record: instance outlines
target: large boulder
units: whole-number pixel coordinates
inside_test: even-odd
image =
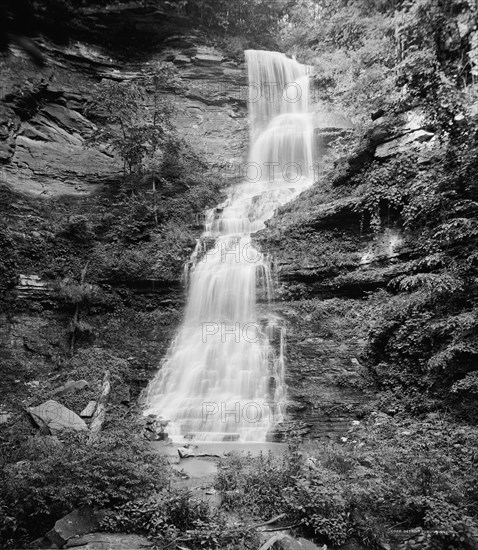
[[[84,431],[88,430],[86,423],[75,413],[54,400],[49,400],[36,407],[29,407],[27,411],[37,426],[41,428],[47,428],[53,434],[63,430]]]
[[[54,527],[46,534],[46,538],[50,540],[54,544],[61,548],[71,539],[74,537],[78,537],[97,530],[99,526],[99,521],[94,511],[89,508],[82,508],[84,509],[75,510],[57,521],[56,522]]]
[[[283,532],[279,532],[267,539],[265,543],[261,546],[261,550],[311,550],[326,550],[328,545],[318,546],[305,538],[295,538]]]
[[[71,539],[66,543],[66,548],[81,547],[82,550],[134,550],[151,548],[152,544],[144,537],[132,534],[91,533],[81,537]]]

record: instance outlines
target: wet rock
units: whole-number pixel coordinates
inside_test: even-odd
[[[185,458],[194,457],[195,455],[194,451],[192,449],[185,446],[184,447],[180,447],[176,450],[178,450],[179,457],[182,459]]]
[[[168,441],[168,433],[165,432],[165,429],[168,424],[168,421],[157,417],[157,415],[150,414],[144,421],[143,428],[143,437],[150,441]]]
[[[87,426],[83,420],[75,413],[54,400],[49,400],[36,407],[28,407],[27,411],[35,423],[40,428],[47,428],[53,435],[58,432],[63,430],[84,431],[88,430]]]
[[[45,536],[53,543],[60,547],[64,546],[70,539],[92,532],[98,529],[99,525],[98,519],[94,511],[89,508],[82,508],[84,509],[75,510],[62,518],[56,522],[54,528],[49,531]]]

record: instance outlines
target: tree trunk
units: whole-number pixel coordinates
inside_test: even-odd
[[[78,322],[79,318],[80,308],[80,303],[77,303],[73,319],[73,329],[71,337],[70,346],[70,355],[73,356],[74,352],[74,348],[76,341],[76,326]],[[80,281],[80,285],[83,285],[86,275],[90,259],[88,260],[85,265],[81,273]]]
[[[97,405],[90,427],[90,435],[88,441],[88,445],[92,444],[96,441],[101,430],[105,419],[107,406],[111,389],[110,377],[111,378],[109,369],[104,374],[102,385],[102,392]]]

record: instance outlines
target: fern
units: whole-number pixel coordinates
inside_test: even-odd
[[[430,293],[441,294],[451,294],[463,290],[463,282],[459,279],[446,273],[437,274],[433,273],[417,273],[419,274],[401,276],[394,279],[389,283],[392,288],[395,288],[400,291],[410,292],[422,289]]]
[[[439,226],[438,230],[434,233],[433,237],[441,246],[447,246],[461,242],[470,239],[476,239],[478,236],[478,221],[466,218],[457,218],[450,221],[446,222]]]
[[[474,346],[464,342],[459,342],[448,346],[431,357],[428,362],[428,371],[434,371],[445,370],[449,368],[459,359],[463,359],[463,356],[478,356],[478,351]]]

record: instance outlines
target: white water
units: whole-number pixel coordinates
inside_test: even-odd
[[[259,311],[272,298],[273,286],[268,259],[251,243],[251,233],[264,227],[264,221],[272,216],[276,207],[291,200],[312,183],[312,127],[309,112],[309,94],[307,68],[277,52],[253,51],[246,51],[249,85],[249,112],[251,127],[251,145],[248,162],[244,169],[245,181],[233,189],[224,203],[208,213],[203,238],[199,240],[190,262],[194,265],[188,275],[189,291],[184,320],[157,375],[146,390],[147,414],[156,413],[169,421],[167,432],[174,439],[194,437],[203,440],[264,441],[269,428],[282,420],[286,396],[284,378],[284,357],[285,335],[280,323]],[[206,243],[215,240],[212,248],[207,249]]]

